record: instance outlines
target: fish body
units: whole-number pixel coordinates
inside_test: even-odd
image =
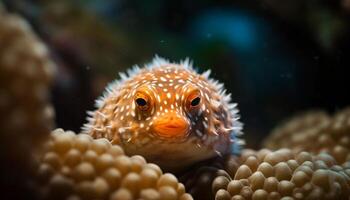
[[[221,84],[209,77],[210,70],[200,74],[195,71],[188,59],[179,63],[172,63],[156,56],[151,63],[147,64],[142,68],[135,66],[126,73],[120,73],[121,79],[112,82],[107,88],[105,93],[96,103],[97,109],[93,112],[89,112],[88,122],[83,130],[95,138],[106,138],[114,143],[122,146],[127,155],[142,155],[150,162],[154,162],[167,171],[177,171],[197,162],[230,153],[239,146],[240,141],[236,136],[241,134],[242,125],[239,121],[238,111],[235,104],[231,103],[231,97]]]

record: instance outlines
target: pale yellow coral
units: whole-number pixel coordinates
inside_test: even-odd
[[[106,139],[94,139],[85,134],[76,135],[72,132],[65,132],[61,129],[56,129],[45,144],[44,148],[39,155],[39,166],[37,172],[38,187],[42,199],[100,199],[123,200],[133,199],[156,200],[188,200],[192,199],[191,195],[185,193],[185,188],[183,184],[179,183],[176,177],[169,173],[163,174],[162,170],[156,165],[151,163],[147,163],[142,156],[127,157],[121,147],[117,145],[113,145]]]
[[[286,148],[291,148],[294,152],[307,151],[316,154],[323,152],[328,153],[334,157],[336,161],[340,164],[350,160],[350,108],[347,108],[336,113],[333,117],[329,117],[328,115],[322,112],[311,112],[293,118],[275,129],[269,137],[265,139],[265,143],[264,146],[271,149]]]
[[[48,88],[52,78],[54,66],[50,59],[48,51],[46,47],[36,36],[31,29],[28,23],[20,17],[16,15],[6,13],[4,10],[0,11],[0,101],[0,125],[1,147],[19,157],[28,151],[27,147],[34,144],[48,134],[53,126],[53,110],[49,102]]]
[[[11,190],[3,189],[7,192],[3,193],[6,199],[32,198],[26,183],[30,176],[33,164],[31,155],[35,148],[46,138],[53,126],[53,117],[54,113],[49,100],[49,88],[53,74],[54,66],[50,59],[48,51],[45,45],[35,35],[27,22],[19,16],[7,13],[2,6],[0,9],[0,114],[0,161],[2,166],[0,184],[4,188],[11,188]]]
[[[331,156],[325,153],[318,154],[316,156],[306,152],[294,153],[288,149],[281,149],[276,151],[272,151],[265,149],[258,151],[244,150],[241,158],[242,164],[238,169],[234,177],[220,176],[215,179],[213,183],[213,190],[216,194],[215,199],[219,200],[260,199],[347,199],[350,194],[350,173],[349,169],[350,161],[341,165],[336,165],[336,160]]]
[[[305,145],[310,139],[314,139],[318,135],[320,131],[329,126],[330,122],[330,117],[325,113],[321,111],[313,111],[297,115],[283,123],[282,125],[275,128],[269,136],[265,139],[264,144],[265,147],[271,149],[277,149],[282,147],[287,148],[297,148],[303,149]]]

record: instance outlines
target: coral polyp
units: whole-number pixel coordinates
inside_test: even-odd
[[[235,104],[231,103],[231,98],[222,85],[209,77],[210,71],[200,74],[195,71],[188,60],[178,63],[173,63],[155,56],[154,61],[142,68],[136,66],[126,74],[120,73],[121,79],[116,81],[109,85],[104,96],[97,101],[97,110],[91,113],[90,121],[85,127],[85,131],[95,138],[106,138],[115,144],[120,144],[128,155],[142,155],[150,161],[158,164],[165,169],[172,170],[178,170],[199,161],[204,160],[220,155],[228,154],[238,149],[240,141],[235,137],[241,133],[241,124],[238,120],[238,111]]]
[[[61,129],[56,129],[50,136],[49,140],[44,143],[43,148],[38,155],[38,163],[36,184],[40,199],[96,199],[129,200],[137,199],[152,200],[192,200],[191,195],[185,193],[184,185],[178,182],[177,178],[173,175],[168,173],[163,173],[161,169],[156,165],[151,163],[147,163],[142,156],[135,156],[129,157],[125,155],[123,149],[117,145],[113,145],[106,139],[94,139],[88,135],[84,134],[77,134],[69,131],[65,132]]]
[[[263,149],[259,151],[244,150],[241,157],[241,165],[233,177],[219,176],[213,181],[213,190],[216,194],[215,200],[264,199],[348,199],[350,192],[350,175],[349,171],[350,161],[342,165],[338,165],[335,159],[327,153],[322,153],[315,155],[306,152],[294,153],[289,149],[282,149],[275,151]]]
[[[0,183],[2,191],[6,191],[10,188],[12,192],[4,192],[3,198],[8,199],[25,198],[29,199],[32,196],[28,189],[26,184],[31,175],[33,164],[32,153],[41,142],[44,141],[54,125],[54,110],[49,99],[49,87],[51,84],[54,72],[55,66],[51,60],[49,52],[45,45],[35,34],[28,23],[18,15],[8,13],[0,4],[0,114],[0,160],[2,169],[0,173]]]
[[[293,118],[275,129],[271,135],[265,141],[265,147],[275,149],[286,147],[291,148],[294,152],[307,151],[317,154],[323,152],[327,153],[333,156],[338,163],[341,164],[350,160],[350,109],[348,108],[340,111],[332,117],[323,112],[310,112]],[[310,145],[310,141],[312,141],[312,145]]]
[[[1,114],[0,119],[1,146],[6,148],[6,150],[15,153],[19,153],[15,157],[21,156],[24,152],[28,151],[27,146],[35,145],[49,133],[53,127],[53,119],[54,111],[49,101],[48,89],[51,83],[54,70],[54,65],[50,58],[48,49],[34,33],[27,22],[17,15],[7,13],[6,11],[0,9],[0,84],[0,110]],[[27,147],[21,144],[26,143]],[[15,143],[20,145],[13,145]]]

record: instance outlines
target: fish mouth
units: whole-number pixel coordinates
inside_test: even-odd
[[[188,132],[189,126],[185,119],[182,117],[175,114],[168,114],[170,115],[163,116],[155,121],[152,127],[154,132],[158,135],[162,137],[169,138],[175,138],[182,137],[186,136]]]

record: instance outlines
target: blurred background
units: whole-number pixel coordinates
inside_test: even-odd
[[[253,148],[258,148],[261,141],[276,124],[296,113],[318,108],[334,112],[350,104],[349,77],[346,68],[350,66],[350,0],[246,0],[204,0],[196,2],[187,0],[167,1],[154,0],[144,1],[110,0],[62,0],[58,1],[48,0],[0,0],[8,11],[20,14],[29,21],[43,41],[49,46],[54,60],[58,66],[58,72],[52,92],[52,98],[56,111],[56,126],[69,130],[79,131],[86,118],[86,110],[94,110],[94,101],[102,92],[107,83],[118,77],[118,72],[123,71],[135,64],[141,65],[152,60],[155,54],[176,61],[190,57],[200,72],[212,68],[212,76],[224,83],[228,91],[232,93],[233,100],[239,104],[247,146]]]

